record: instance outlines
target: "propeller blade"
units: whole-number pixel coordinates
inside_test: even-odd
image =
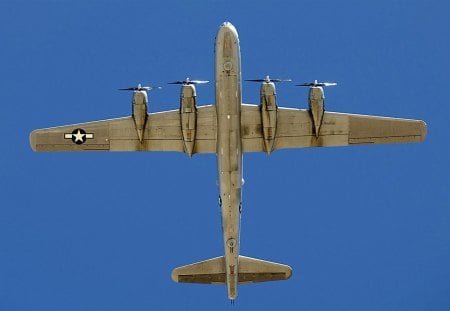
[[[149,91],[153,89],[160,89],[163,87],[157,86],[141,86],[140,83],[137,87],[123,88],[118,89],[118,90],[133,91],[143,91],[141,90]]]
[[[246,79],[243,81],[252,82],[265,82],[265,79]]]
[[[318,82],[316,79],[314,82],[299,84],[295,86],[307,86],[311,87],[324,86],[335,86],[338,84],[334,82]]]
[[[290,82],[293,80],[289,79],[271,79],[272,82]]]
[[[180,81],[169,82],[168,84],[180,84],[185,85],[200,84],[204,84],[210,82],[206,80],[190,80],[188,77],[186,80]]]
[[[136,90],[136,88],[134,87],[130,88],[121,88],[117,90],[131,90],[129,91],[133,90]]]
[[[271,78],[268,76],[267,75],[265,79],[247,79],[244,81],[253,82],[263,82],[267,83],[274,82],[289,82],[293,80],[289,79],[285,79]]]

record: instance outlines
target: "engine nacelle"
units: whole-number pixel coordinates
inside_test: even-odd
[[[316,137],[319,137],[320,129],[322,124],[324,112],[324,93],[322,87],[318,86],[316,87],[311,87],[309,93],[309,108],[314,125],[314,129]]]
[[[273,149],[275,139],[277,122],[277,112],[276,91],[275,86],[273,82],[262,82],[260,90],[260,97],[261,111],[262,129],[265,147],[266,152],[270,154]]]
[[[181,126],[184,144],[185,150],[189,157],[191,157],[193,153],[195,144],[196,134],[197,109],[196,106],[196,89],[194,85],[190,84],[184,84],[181,89],[180,104],[180,114]]]
[[[132,108],[133,114],[132,114],[135,124],[137,132],[140,142],[142,142],[144,132],[147,119],[147,110],[148,100],[146,91],[135,91],[133,95],[133,99]]]

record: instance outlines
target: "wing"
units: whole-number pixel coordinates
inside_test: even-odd
[[[33,151],[170,151],[185,152],[184,147],[179,110],[174,110],[149,114],[142,143],[139,139],[133,118],[129,117],[76,124],[36,130],[30,134],[30,143]],[[194,153],[216,153],[216,115],[214,106],[202,106],[197,108],[197,132]]]
[[[277,125],[274,144],[274,149],[334,146],[343,146],[363,144],[379,144],[420,142],[424,140],[426,135],[426,123],[420,120],[402,119],[374,116],[329,112],[324,113],[323,121],[318,138],[314,133],[312,120],[309,111],[300,109],[283,108],[279,107],[277,114]],[[243,151],[248,152],[265,151],[259,105],[243,105],[242,122],[243,144]]]

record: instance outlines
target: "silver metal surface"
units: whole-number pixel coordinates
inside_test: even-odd
[[[217,284],[226,284],[229,299],[237,298],[237,284],[289,279],[293,270],[288,266],[240,255],[240,225],[243,181],[242,168],[242,152],[271,152],[278,149],[373,144],[420,142],[426,137],[426,125],[423,121],[329,112],[325,112],[323,86],[335,85],[335,83],[307,83],[302,85],[310,87],[309,110],[278,107],[274,82],[284,80],[267,78],[262,81],[259,105],[243,104],[241,97],[241,77],[240,46],[237,32],[233,24],[225,22],[221,25],[217,33],[215,45],[215,105],[197,107],[195,84],[207,81],[178,81],[173,83],[182,85],[179,109],[155,113],[148,113],[148,99],[146,91],[153,87],[126,88],[133,91],[132,116],[122,118],[75,124],[36,130],[30,134],[30,146],[35,151],[168,151],[185,152],[189,157],[197,153],[216,153],[223,237],[224,256],[214,258],[173,269],[172,279],[177,282]]]
[[[194,151],[194,147],[196,138],[197,112],[196,101],[196,92],[195,85],[186,83],[182,86],[181,90],[180,103],[180,113],[181,129],[182,131],[185,150],[189,157],[191,157]]]
[[[239,250],[240,226],[240,214],[239,207],[241,203],[242,169],[241,126],[241,117],[240,112],[241,98],[240,46],[236,29],[229,23],[224,23],[219,29],[216,38],[216,56],[215,60],[216,72],[216,87],[217,133],[217,149],[219,190],[221,201],[222,220],[227,286],[229,299],[235,299],[237,292],[237,278]]]
[[[276,93],[275,84],[269,80],[269,77],[267,77],[268,82],[264,82],[261,84],[260,95],[261,114],[262,130],[264,140],[265,150],[268,155],[272,152],[275,139],[276,135],[277,121],[277,110]]]

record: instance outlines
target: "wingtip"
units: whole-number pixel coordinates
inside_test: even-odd
[[[286,279],[289,279],[292,275],[293,271],[291,267],[289,265],[288,268],[288,272],[286,274]]]
[[[176,269],[173,269],[171,274],[171,278],[174,282],[179,283],[178,272],[177,273],[178,268],[174,268]]]
[[[420,122],[421,134],[421,141],[424,141],[426,139],[427,133],[427,126],[426,122],[421,120]]]
[[[37,130],[35,130],[31,132],[29,136],[29,140],[31,149],[35,152],[37,151],[36,146],[36,140]]]

